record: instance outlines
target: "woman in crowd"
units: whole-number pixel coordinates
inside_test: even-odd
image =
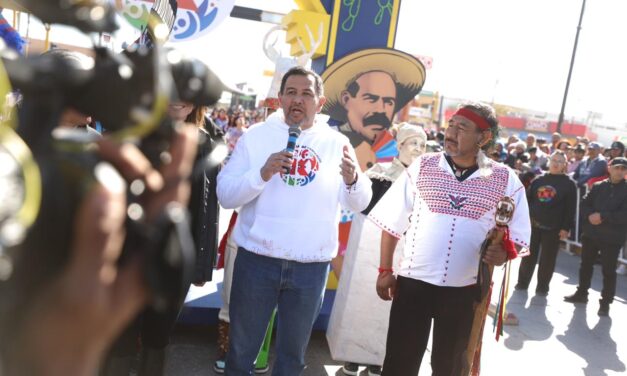
[[[229,154],[233,151],[237,142],[247,129],[247,122],[246,117],[242,114],[234,116],[231,126],[227,130],[225,136]]]

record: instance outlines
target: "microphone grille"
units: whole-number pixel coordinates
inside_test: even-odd
[[[292,136],[298,137],[300,135],[301,131],[300,127],[296,126],[290,126],[288,130],[289,135]]]

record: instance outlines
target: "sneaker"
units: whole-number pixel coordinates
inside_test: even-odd
[[[346,362],[342,368],[342,372],[346,375],[355,376],[353,375],[358,375],[359,371],[359,365],[355,363]]]
[[[214,362],[213,368],[216,374],[224,374],[225,370],[225,358],[220,358]]]
[[[588,301],[588,297],[578,292],[574,293],[574,294],[567,296],[564,297],[564,301],[572,303],[587,303]]]
[[[382,372],[382,367],[380,366],[370,365],[367,367],[368,371],[368,376],[380,376]]]
[[[601,302],[600,305],[598,312],[597,311],[598,316],[605,317],[609,316],[609,303],[605,303]]]
[[[265,365],[265,366],[256,367],[254,371],[255,374],[263,374],[267,373],[269,369],[269,365]]]

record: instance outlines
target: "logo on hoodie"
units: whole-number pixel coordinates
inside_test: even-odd
[[[289,186],[304,186],[312,182],[315,178],[320,166],[320,159],[316,152],[307,146],[297,145],[294,152],[294,156],[292,166],[289,174],[281,173],[282,180]]]
[[[546,203],[550,202],[554,199],[557,194],[557,190],[552,186],[550,185],[546,185],[538,188],[537,192],[537,196],[538,200],[542,203]]]

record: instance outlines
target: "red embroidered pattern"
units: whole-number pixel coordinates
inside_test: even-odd
[[[433,156],[423,157],[421,162],[420,171],[416,184],[420,196],[427,204],[431,212],[469,218],[475,220],[479,219],[486,213],[496,208],[497,203],[505,194],[508,181],[508,173],[507,168],[492,164],[493,173],[486,178],[477,178],[467,179],[461,182],[456,179],[453,175],[439,167],[440,158],[444,158],[441,153]]]
[[[376,225],[380,228],[398,239],[402,238],[402,234],[400,234],[390,228],[384,224],[377,218],[369,214],[368,218]]]

